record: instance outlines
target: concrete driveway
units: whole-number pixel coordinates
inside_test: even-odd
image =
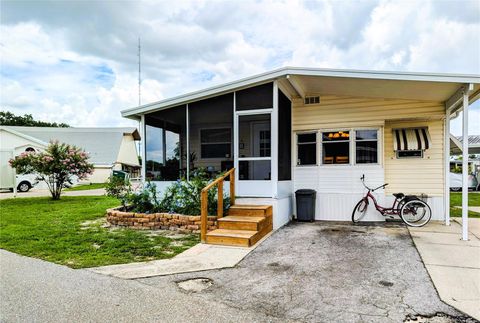
[[[132,322],[368,322],[402,322],[420,315],[428,318],[422,322],[474,322],[440,300],[405,227],[370,227],[314,223],[298,224],[293,223],[277,231],[234,268],[132,280],[126,280],[93,273],[87,270],[76,270],[0,250],[0,321],[5,322]],[[206,290],[193,285],[195,291],[187,291],[179,286],[190,286],[184,281],[193,278],[204,278]]]
[[[293,223],[275,233],[234,268],[189,274],[139,279],[142,283],[162,289],[181,281],[196,277],[210,278],[214,284],[204,291],[191,294],[193,298],[220,302],[234,308],[251,311],[277,319],[307,322],[403,322],[408,316],[436,317],[430,322],[460,322],[468,319],[440,300],[406,228],[402,226],[384,227],[342,225],[314,223],[297,224]]]

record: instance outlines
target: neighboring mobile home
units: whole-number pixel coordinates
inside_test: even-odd
[[[466,75],[428,74],[299,68],[286,67],[270,72],[138,107],[122,111],[124,117],[141,121],[143,177],[156,181],[161,191],[170,183],[200,167],[206,167],[213,176],[232,167],[236,168],[238,202],[273,205],[274,229],[288,223],[295,211],[294,191],[304,188],[317,190],[316,219],[349,221],[352,209],[364,190],[360,178],[363,173],[369,186],[374,186],[389,183],[385,190],[377,193],[380,203],[390,203],[394,192],[428,194],[434,220],[444,219],[448,212],[449,117],[465,104],[478,99],[480,95],[480,75]],[[374,221],[384,219],[371,209],[367,219]]]
[[[94,183],[102,183],[106,181],[113,170],[123,170],[129,172],[134,176],[139,176],[140,165],[137,152],[136,141],[140,140],[140,136],[136,128],[72,128],[38,127],[0,126],[0,151],[10,158],[2,158],[2,163],[1,168],[6,170],[10,167],[6,162],[8,159],[21,153],[28,150],[39,151],[44,150],[50,141],[55,140],[73,145],[83,149],[90,154],[90,162],[95,165],[93,174],[88,177],[86,181]]]

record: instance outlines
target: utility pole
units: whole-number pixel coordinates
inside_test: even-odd
[[[145,118],[142,116],[141,120],[139,120],[139,128],[141,136],[141,140],[138,143],[138,151],[140,155],[141,159],[141,168],[142,166],[141,175],[142,181],[144,181],[144,176],[143,176],[146,163],[146,160],[145,151],[143,147],[142,142],[145,142],[145,124],[141,121]],[[141,40],[139,36],[138,38],[138,105],[140,108],[141,104]]]

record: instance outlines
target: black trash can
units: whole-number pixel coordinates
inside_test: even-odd
[[[114,170],[113,169],[112,174],[113,177],[117,177],[125,181],[126,183],[129,179],[129,174],[127,172],[119,170]]]
[[[311,189],[300,189],[295,192],[296,198],[296,212],[297,210],[296,216],[298,221],[308,221],[312,222],[315,218],[315,211],[316,191]]]

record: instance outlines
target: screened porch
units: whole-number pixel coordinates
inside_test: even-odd
[[[235,166],[238,182],[237,195],[249,197],[276,197],[278,182],[291,182],[291,101],[271,82],[264,84],[153,112],[144,115],[145,133],[145,178],[155,182],[161,188],[176,180],[183,179],[189,180],[198,170],[205,171],[212,179]]]

